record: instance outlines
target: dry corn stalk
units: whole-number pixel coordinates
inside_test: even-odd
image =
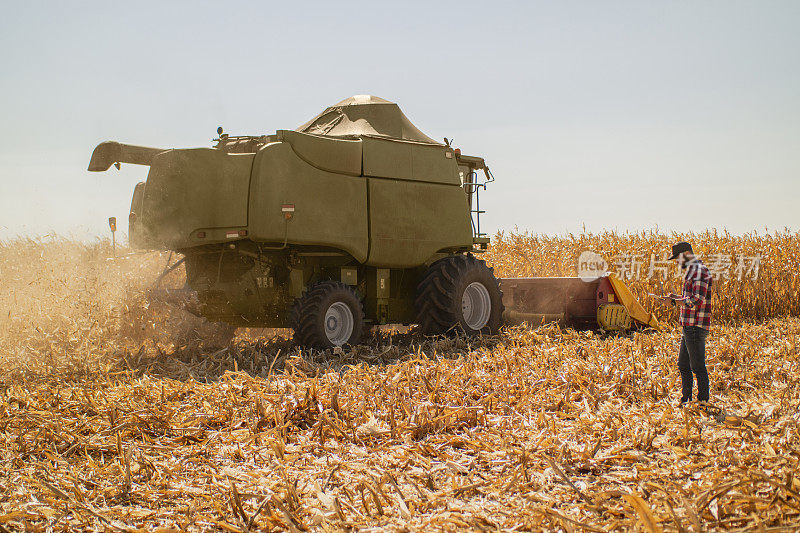
[[[74,529],[299,530],[355,528],[582,530],[638,529],[652,530],[800,528],[798,340],[800,320],[789,316],[738,326],[715,324],[708,344],[713,406],[674,407],[679,385],[675,362],[679,329],[616,339],[546,326],[535,330],[512,329],[493,339],[426,339],[403,334],[377,336],[367,345],[338,354],[307,354],[294,348],[284,332],[243,332],[225,346],[175,340],[170,328],[181,334],[184,318],[141,298],[142,291],[160,270],[166,257],[151,253],[108,262],[104,243],[17,241],[0,246],[0,274],[7,290],[0,297],[3,320],[0,344],[0,526],[9,530],[43,527]],[[573,251],[602,244],[619,251],[634,243],[653,250],[673,237],[607,235],[556,239],[515,235],[499,235],[490,254],[502,275],[526,274],[532,264],[540,273],[565,274]],[[728,307],[732,319],[752,318],[747,309],[789,310],[797,303],[778,303],[780,292],[758,293],[764,307]],[[793,236],[753,237],[753,249],[783,248],[788,261],[799,252]],[[771,266],[762,272],[767,289],[784,278]],[[563,256],[549,268],[540,244]],[[528,257],[515,264],[508,249],[512,244]],[[696,248],[717,245],[694,236]]]

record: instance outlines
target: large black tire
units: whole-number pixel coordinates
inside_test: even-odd
[[[334,281],[322,281],[311,286],[295,301],[290,313],[289,321],[294,333],[295,344],[311,348],[326,349],[347,344],[352,345],[358,344],[362,336],[364,328],[364,318],[363,305],[353,288],[343,283]],[[348,318],[352,321],[352,328],[347,326]]]
[[[459,255],[444,258],[433,263],[418,286],[415,306],[417,313],[417,321],[424,335],[434,335],[460,330],[469,335],[482,333],[495,334],[499,329],[503,312],[502,293],[492,268],[488,267],[485,262],[470,255]]]

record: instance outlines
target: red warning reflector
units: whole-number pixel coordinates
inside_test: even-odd
[[[238,236],[241,237],[245,237],[248,235],[248,231],[245,229],[242,229],[238,230]]]
[[[201,238],[201,239],[206,237],[206,232],[204,231],[200,231],[196,233],[197,238]]]
[[[281,211],[285,213],[290,213],[295,211],[295,205],[293,204],[283,204],[281,207]]]

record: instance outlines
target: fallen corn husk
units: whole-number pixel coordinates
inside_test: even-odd
[[[546,326],[533,330],[513,327],[496,337],[428,339],[411,334],[383,332],[364,346],[334,354],[300,351],[292,345],[287,331],[240,331],[234,341],[221,346],[202,343],[203,339],[170,341],[170,323],[182,320],[141,300],[137,283],[160,270],[165,256],[139,256],[107,264],[96,249],[68,242],[34,243],[2,250],[2,275],[12,292],[1,297],[9,311],[0,338],[0,462],[0,526],[9,530],[44,527],[90,530],[209,530],[406,529],[659,530],[800,528],[798,351],[800,319],[788,317],[738,327],[714,325],[709,339],[708,364],[713,386],[711,406],[675,407],[680,384],[675,361],[681,332],[672,324],[662,332],[609,337]],[[125,326],[151,328],[157,322],[159,336],[120,335]]]

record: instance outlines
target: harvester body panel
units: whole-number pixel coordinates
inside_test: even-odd
[[[329,172],[354,176],[362,176],[362,142],[361,138],[351,139],[346,139],[316,135],[287,130],[278,130],[276,134],[277,140],[288,143],[292,148],[297,156],[312,166]]]
[[[379,267],[405,268],[423,264],[439,251],[448,250],[469,249],[472,245],[472,233],[466,199],[466,195],[461,187],[433,183],[375,178],[369,177],[369,188],[371,245],[367,265]]]
[[[419,182],[436,183],[457,186],[461,186],[456,160],[453,150],[446,146],[391,139],[363,137],[363,173],[367,176]]]
[[[366,259],[368,252],[367,186],[364,177],[329,172],[312,165],[313,159],[302,160],[288,142],[269,143],[256,154],[250,192],[250,203],[249,238],[255,241],[283,245],[308,245],[328,247],[344,251],[362,264]],[[340,141],[347,144],[342,152],[344,163],[352,141]]]
[[[225,234],[247,227],[248,217],[248,200],[251,170],[254,158],[254,154],[229,154],[209,148],[167,150],[153,156],[149,173],[144,187],[140,213],[136,213],[136,231],[140,236],[134,244],[145,248],[179,250],[214,241],[225,241]],[[206,233],[202,240],[197,237],[202,232]]]

